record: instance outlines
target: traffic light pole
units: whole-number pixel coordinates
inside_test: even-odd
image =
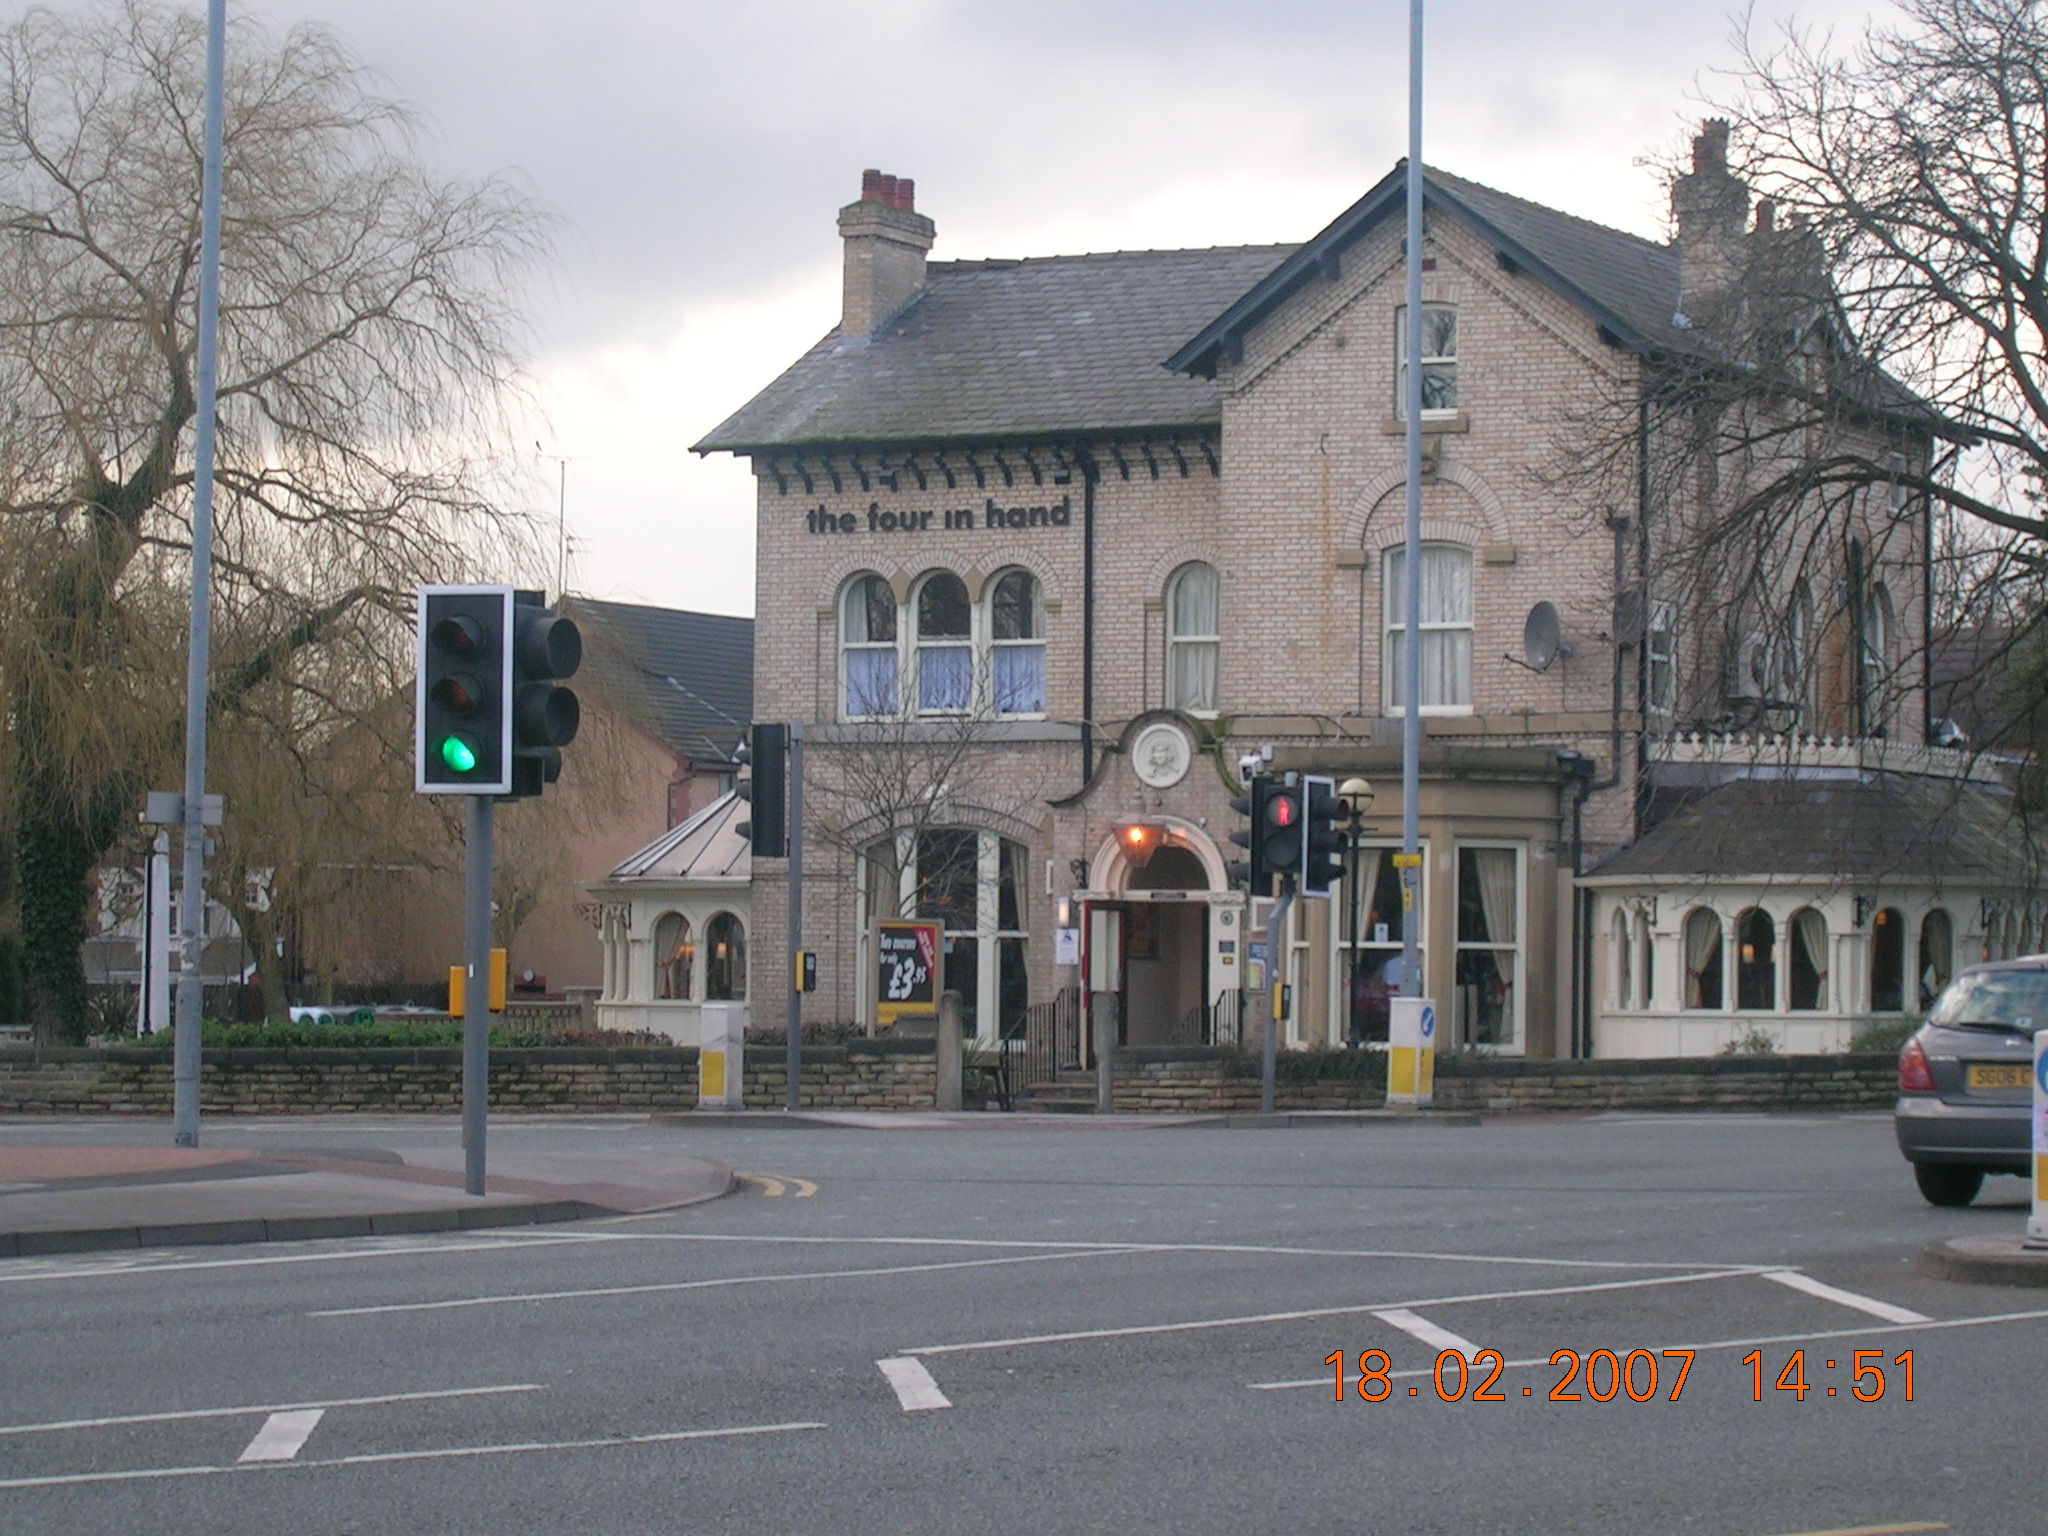
[[[494,818],[494,799],[487,795],[466,796],[465,961],[467,975],[462,1040],[462,1099],[465,1190],[478,1197],[486,1192],[486,1144],[488,1077],[489,991]]]
[[[788,951],[790,984],[786,1052],[786,1110],[793,1114],[800,1109],[801,1035],[802,983],[797,969],[802,945],[803,812],[803,726],[794,722],[789,728],[788,826],[789,830],[788,863]]]
[[[186,719],[181,918],[183,955],[173,1040],[174,1140],[178,1146],[197,1147],[199,1130],[203,982],[205,815],[214,467],[216,440],[216,394],[224,97],[225,0],[209,0],[202,152],[201,242],[195,371],[195,453]]]
[[[1273,1002],[1281,995],[1288,971],[1284,949],[1285,923],[1295,895],[1295,882],[1292,876],[1282,875],[1279,897],[1269,911],[1265,930],[1271,975],[1269,979],[1267,1020],[1262,1049],[1261,1114],[1275,1114],[1277,1062],[1277,1038],[1280,1022],[1279,1010]]]

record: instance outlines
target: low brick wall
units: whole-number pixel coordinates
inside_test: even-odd
[[[1896,1056],[1884,1054],[1578,1061],[1449,1056],[1437,1060],[1434,1101],[1437,1107],[1491,1112],[1625,1109],[1726,1110],[1887,1109],[1896,1096]],[[1118,1053],[1115,1064],[1115,1106],[1120,1113],[1255,1113],[1262,1097],[1258,1057],[1214,1048],[1140,1048]],[[1338,1055],[1313,1064],[1328,1076],[1301,1076],[1313,1059],[1281,1057],[1275,1095],[1277,1110],[1378,1108],[1385,1102],[1381,1059]]]
[[[1835,1110],[1886,1108],[1896,1095],[1894,1055],[1787,1056],[1628,1061],[1559,1061],[1445,1056],[1437,1064],[1435,1103],[1440,1107],[1494,1112],[1620,1109]],[[208,1115],[457,1111],[460,1106],[460,1051],[451,1049],[225,1050],[208,1053],[203,1064],[201,1108]],[[492,1055],[491,1104],[503,1111],[683,1110],[696,1107],[697,1051],[679,1048],[503,1048]],[[48,1050],[0,1047],[0,1114],[170,1114],[173,1069],[167,1049]],[[1259,1058],[1211,1047],[1119,1051],[1115,1064],[1115,1109],[1121,1113],[1243,1113],[1260,1108]],[[936,1066],[930,1041],[875,1040],[805,1048],[801,1103],[809,1109],[930,1110],[935,1101]],[[1323,1058],[1281,1057],[1275,1105],[1284,1111],[1380,1108],[1384,1098],[1382,1058],[1335,1053]],[[785,1056],[779,1047],[749,1047],[745,1055],[745,1102],[770,1109],[785,1102]]]
[[[461,1106],[461,1054],[455,1047],[430,1049],[220,1050],[207,1053],[202,1063],[201,1112],[215,1115],[377,1112],[456,1112]],[[694,1048],[568,1048],[496,1049],[491,1058],[490,1105],[504,1111],[687,1110],[697,1106],[698,1054]],[[0,1049],[0,1113],[170,1114],[173,1088],[171,1054],[164,1049]],[[936,1070],[931,1041],[876,1041],[805,1048],[801,1088],[804,1107],[827,1109],[930,1109],[935,1101]],[[783,1050],[764,1046],[746,1050],[744,1098],[750,1107],[780,1107],[788,1077]]]

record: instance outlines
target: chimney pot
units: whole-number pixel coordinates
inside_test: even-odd
[[[1757,202],[1755,226],[1756,232],[1765,233],[1773,231],[1775,227],[1776,204],[1771,198],[1762,198]]]
[[[1695,138],[1693,148],[1693,167],[1695,172],[1726,172],[1730,122],[1725,119],[1714,118],[1703,121],[1701,133]]]
[[[914,212],[914,181],[870,169],[863,173],[861,199],[840,209],[837,221],[844,245],[843,305],[840,332],[848,342],[862,342],[874,335],[917,296],[925,281],[926,256],[935,239],[935,227],[929,218]]]

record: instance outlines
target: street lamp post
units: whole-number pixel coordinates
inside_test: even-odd
[[[1344,781],[1337,791],[1338,798],[1345,804],[1349,813],[1347,836],[1349,847],[1349,922],[1350,948],[1345,1009],[1347,1040],[1357,1044],[1357,974],[1359,962],[1360,846],[1363,819],[1374,800],[1374,793],[1368,781],[1356,776]]]

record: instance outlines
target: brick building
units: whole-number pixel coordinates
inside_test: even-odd
[[[810,761],[804,940],[825,957],[810,1017],[874,1019],[874,923],[913,914],[944,920],[948,974],[984,1040],[1067,988],[1114,994],[1128,1044],[1203,1038],[1249,981],[1288,979],[1297,1001],[1284,1038],[1311,1046],[1383,1034],[1389,968],[1399,954],[1399,585],[1403,559],[1402,184],[1399,167],[1306,244],[938,263],[910,182],[872,174],[838,218],[846,265],[842,323],[696,447],[748,456],[758,483],[756,718],[802,723]],[[1893,750],[1925,738],[1925,691],[1911,666],[1864,666],[1877,614],[1886,656],[1924,655],[1927,512],[1916,500],[1861,509],[1853,598],[1816,540],[1781,591],[1726,601],[1711,575],[1678,577],[1692,499],[1713,500],[1711,476],[1653,476],[1664,443],[1636,430],[1636,401],[1703,341],[1699,322],[1783,236],[1724,165],[1725,131],[1710,126],[1674,196],[1678,238],[1651,243],[1433,170],[1425,174],[1421,944],[1426,983],[1455,1044],[1537,1056],[1598,1053],[1605,912],[1574,879],[1719,782],[1698,777],[1699,741],[1770,728],[1787,739],[1884,736]],[[1369,778],[1378,790],[1361,843],[1357,898],[1298,904],[1276,958],[1260,952],[1264,916],[1224,876],[1242,758],[1269,752],[1273,767]],[[1859,405],[1858,426],[1910,464],[1925,463],[1933,425],[1891,386]],[[1548,472],[1587,432],[1619,443],[1626,497]],[[755,954],[780,956],[787,866],[756,858]],[[1538,604],[1557,614],[1558,657],[1534,671],[1524,635]],[[1116,833],[1149,825],[1159,849],[1138,868]],[[755,1019],[781,1017],[781,988],[755,988]],[[1694,743],[1674,778],[1667,743]]]

